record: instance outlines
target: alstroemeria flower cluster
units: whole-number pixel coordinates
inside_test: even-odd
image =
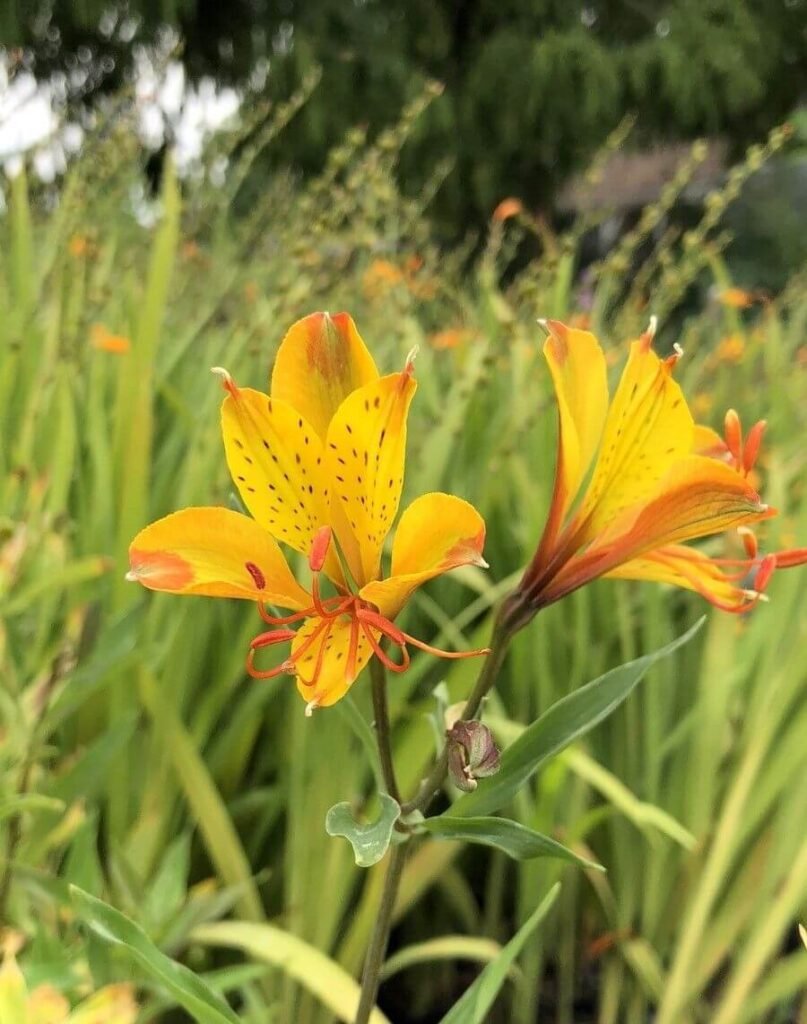
[[[255,638],[246,663],[257,679],[292,673],[309,711],[339,701],[374,654],[392,671],[403,671],[409,663],[408,644],[444,657],[466,657],[483,651],[442,652],[401,631],[393,622],[415,590],[428,580],[462,565],[485,565],[482,555],[486,526],[470,503],[449,494],[433,493],[420,496],[403,512],[393,541],[389,576],[382,578],[382,549],[399,507],[403,481],[408,410],[416,388],[411,357],[401,371],[381,377],[350,316],[315,313],[292,325],[277,353],[269,394],[238,386],[226,371],[219,370],[226,393],[221,412],[225,452],[229,470],[250,517],[222,507],[187,508],[142,529],[130,546],[130,578],[151,589],[173,593],[242,598],[256,602],[270,629]],[[290,642],[290,655],[276,668],[259,670],[254,661],[261,648]],[[293,575],[279,544],[306,555],[311,571],[311,582],[304,586]],[[321,575],[329,579],[332,593],[324,597]],[[274,607],[290,610],[288,615],[275,615]]]
[[[682,353],[661,359],[653,349],[654,324],[633,345],[613,399],[609,400],[604,352],[593,334],[548,320],[544,352],[554,384],[559,416],[557,465],[551,505],[541,541],[518,589],[529,615],[599,577],[658,581],[694,590],[717,607],[730,612],[747,612],[760,598],[775,568],[783,568],[807,562],[807,548],[760,556],[752,526],[777,514],[759,496],[748,480],[760,450],[764,421],[755,424],[745,438],[736,412],[727,413],[725,439],[707,427],[696,425],[673,371]],[[744,557],[715,559],[685,542],[735,529],[744,543]]]

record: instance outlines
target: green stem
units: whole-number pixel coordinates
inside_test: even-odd
[[[374,1006],[379,986],[380,973],[388,945],[394,908],[406,858],[407,841],[391,847],[380,904],[362,975],[360,1002],[354,1024],[367,1024]],[[532,615],[520,593],[514,592],[502,603],[495,620],[491,642],[491,652],[486,659],[463,711],[462,719],[471,719],[477,714],[484,698],[494,684],[504,661],[512,636]],[[392,756],[385,669],[377,658],[372,658],[370,665],[376,736],[384,781],[389,794],[401,803]],[[448,763],[447,750],[446,745],[431,772],[413,799],[402,805],[403,815],[415,810],[425,810],[446,777]]]
[[[408,843],[403,841],[391,847],[381,900],[370,945],[366,957],[362,978],[360,1000],[354,1024],[367,1024],[375,1004],[379,986],[381,968],[385,957],[391,928],[393,911],[404,867]]]
[[[386,670],[378,658],[374,657],[370,663],[372,697],[375,721],[375,728],[380,761],[385,787],[389,795],[399,803],[401,802],[400,793],[396,778],[392,756],[391,733],[387,697]]]
[[[523,623],[525,612],[521,599],[518,595],[511,595],[501,605],[495,621],[491,641],[491,652],[486,659],[472,691],[467,700],[460,719],[469,721],[477,715],[485,697],[495,683],[508,651],[511,639]],[[429,774],[423,781],[414,797],[402,805],[402,816],[406,816],[415,811],[424,811],[445,780],[448,769],[448,752],[446,745]]]

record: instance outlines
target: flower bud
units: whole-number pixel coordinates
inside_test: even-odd
[[[457,721],[447,733],[449,774],[453,783],[460,789],[467,792],[473,791],[477,786],[477,779],[493,775],[500,769],[500,753],[487,726],[478,721]]]

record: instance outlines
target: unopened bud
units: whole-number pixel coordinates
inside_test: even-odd
[[[467,792],[473,791],[477,786],[477,779],[491,776],[500,769],[500,753],[487,726],[478,721],[457,721],[447,733],[449,774],[453,783],[460,789]]]

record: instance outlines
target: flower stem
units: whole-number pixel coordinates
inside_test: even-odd
[[[380,904],[362,975],[360,1000],[354,1024],[368,1024],[378,992],[381,968],[385,957],[390,934],[393,911],[403,871],[408,843],[400,841],[391,846]],[[503,602],[496,616],[491,641],[491,653],[486,659],[461,715],[464,720],[472,719],[478,712],[483,700],[494,684],[506,656],[511,638],[525,620],[526,606],[523,598],[517,590]],[[392,756],[385,668],[376,657],[370,661],[371,680],[377,742],[383,777],[389,795],[401,803]],[[402,814],[425,810],[446,777],[448,763],[447,748],[445,744],[441,755],[413,799],[402,804]]]
[[[408,842],[401,842],[391,846],[381,900],[370,945],[368,949],[362,976],[360,1000],[354,1024],[367,1024],[375,1004],[379,986],[381,968],[385,957],[391,928],[392,916],[402,875],[408,846]]]
[[[377,743],[383,778],[388,794],[400,804],[401,800],[392,757],[391,734],[387,696],[386,671],[379,659],[374,657],[370,663],[371,685]]]
[[[473,689],[459,719],[468,721],[477,715],[483,700],[495,683],[508,651],[511,639],[524,622],[525,608],[520,593],[516,592],[504,600],[496,617],[491,638],[491,652],[486,658]],[[445,779],[448,769],[448,752],[446,745],[429,774],[423,781],[414,797],[402,805],[402,816],[426,809]]]

